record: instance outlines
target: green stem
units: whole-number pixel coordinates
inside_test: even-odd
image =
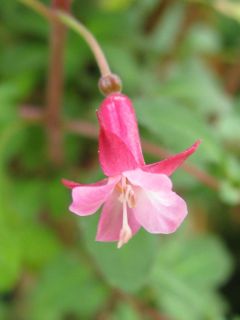
[[[104,77],[112,73],[111,72],[105,56],[100,46],[95,38],[91,32],[83,25],[77,20],[69,14],[62,11],[51,11],[44,5],[37,0],[18,0],[18,1],[31,8],[46,18],[51,21],[57,21],[67,26],[83,37],[89,46],[93,53],[97,62],[99,68],[102,76]]]
[[[65,13],[58,10],[57,15],[61,22],[82,36],[88,44],[92,51],[98,64],[98,66],[100,70],[102,76],[106,76],[110,74],[112,74],[111,73],[110,69],[103,52],[97,41],[90,31],[83,25],[73,17],[68,14]]]
[[[25,5],[29,7],[40,14],[41,15],[50,20],[55,19],[56,19],[55,14],[54,14],[44,5],[38,1],[34,0],[18,0],[19,2],[24,4]]]

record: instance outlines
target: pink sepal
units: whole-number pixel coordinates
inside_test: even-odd
[[[98,186],[105,185],[107,183],[108,179],[106,178],[104,179],[94,183],[88,184],[83,184],[79,183],[69,180],[65,179],[61,179],[62,184],[66,187],[70,189],[72,189],[79,186],[83,186],[87,187],[92,186]]]
[[[200,140],[197,140],[191,147],[180,153],[175,155],[171,156],[168,158],[159,162],[143,166],[141,169],[147,172],[156,173],[161,173],[169,176],[170,175],[180,166],[181,166],[184,161],[197,150],[198,147],[201,142]]]

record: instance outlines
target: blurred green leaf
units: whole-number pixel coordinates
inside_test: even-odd
[[[201,139],[202,143],[197,153],[194,157],[200,163],[207,160],[210,161],[220,161],[222,154],[218,139],[212,130],[207,125],[199,113],[182,105],[178,104],[176,100],[170,99],[163,97],[159,98],[147,99],[139,99],[134,101],[137,111],[137,113],[140,124],[144,126],[170,149],[171,147],[171,152],[181,151],[192,145],[197,139]]]
[[[237,187],[233,185],[228,181],[223,181],[220,185],[219,195],[224,202],[230,205],[236,205],[240,203],[240,186]]]
[[[12,185],[8,187],[8,193],[14,193],[14,203],[11,203],[11,207],[18,213],[24,223],[27,223],[31,221],[35,221],[40,211],[44,209],[44,205],[43,201],[45,194],[46,190],[46,183],[41,179],[35,178],[34,181],[30,178],[30,179],[23,178],[14,181]]]
[[[3,228],[2,224],[0,227],[0,291],[13,289],[11,288],[15,286],[16,281],[20,278],[21,265],[21,248],[19,244],[19,238],[14,232],[9,229]]]
[[[226,280],[232,268],[232,261],[227,251],[219,239],[206,235],[181,238],[175,235],[168,239],[159,253],[157,262],[152,275],[152,284],[155,289],[156,297],[161,308],[176,320],[221,319],[224,309],[223,303],[217,295],[215,289]]]
[[[8,310],[9,312],[8,306],[1,302],[0,303],[0,319],[8,319]]]
[[[233,110],[220,119],[219,120],[217,124],[217,128],[220,136],[227,142],[235,146],[235,148],[236,148],[240,149],[239,144],[240,146],[240,128],[239,124],[240,120],[240,112],[237,112],[237,110]]]
[[[106,53],[109,58],[110,63],[113,69],[117,74],[121,74],[121,79],[125,82],[123,82],[126,89],[126,90],[130,91],[135,89],[136,91],[138,88],[140,84],[141,86],[145,83],[146,79],[145,80],[144,74],[141,76],[139,76],[139,67],[143,73],[142,66],[138,65],[136,60],[134,57],[134,53],[129,50],[120,50],[118,46],[117,48],[115,45],[108,46],[105,46]]]
[[[45,45],[33,44],[29,44],[27,47],[18,45],[19,46],[14,46],[5,48],[5,49],[1,55],[0,66],[0,74],[4,76],[10,76],[14,77],[19,76],[19,73],[23,75],[34,84],[35,81],[38,80],[35,73],[41,71],[47,64],[47,49]],[[24,82],[23,80],[21,85],[19,81],[19,87],[15,87],[19,90]],[[19,57],[24,57],[24,59],[19,59]],[[12,61],[16,61],[13,65]]]
[[[151,49],[158,53],[165,53],[174,50],[175,41],[182,23],[184,16],[184,4],[179,2],[169,7],[162,18],[157,25],[153,32],[146,41],[146,43],[151,51]]]
[[[106,0],[99,0],[101,8],[102,8],[107,11],[116,11],[126,9],[136,0],[114,0],[110,1]]]
[[[114,313],[111,318],[111,320],[144,320],[143,316],[141,314],[141,318],[140,316],[133,308],[133,307],[128,304],[124,303],[119,303],[114,311]]]
[[[68,315],[78,316],[82,319],[92,319],[96,313],[103,305],[108,297],[108,291],[98,280],[86,263],[74,255],[66,254],[60,256],[44,269],[40,277],[39,282],[29,298],[31,309],[28,314],[27,318],[38,320],[58,320]]]
[[[23,252],[23,259],[25,263],[28,267],[35,268],[39,268],[47,264],[54,257],[60,252],[61,246],[58,239],[54,233],[47,227],[42,225],[33,224],[27,226],[29,227],[22,228],[21,243],[21,248]]]
[[[50,209],[51,209],[52,215],[59,216],[65,213],[68,206],[69,200],[69,194],[66,189],[61,182],[62,177],[58,177],[56,178],[51,180],[48,185],[47,190],[47,203]],[[55,200],[58,199],[58,201]]]
[[[6,81],[5,83],[0,84],[0,103],[1,107],[0,112],[0,125],[3,125],[8,124],[12,121],[16,120],[19,116],[18,114],[18,110],[16,107],[17,104],[20,104],[20,101],[28,94],[31,89],[33,84],[29,78],[24,76],[19,77],[19,76],[10,81]]]
[[[5,125],[1,132],[0,139],[0,167],[2,166],[18,151],[22,144],[22,140],[24,136],[24,132],[22,123],[20,122],[14,122],[9,125]],[[18,139],[15,139],[17,135]],[[0,189],[1,187],[1,181],[0,183]],[[5,173],[2,172],[4,175]],[[1,175],[1,171],[0,174]]]
[[[157,244],[158,239],[157,236],[150,235],[143,231],[141,231],[126,245],[118,250],[116,244],[96,242],[94,240],[97,227],[97,214],[84,220],[82,223],[84,227],[84,235],[88,249],[104,277],[110,285],[120,288],[126,291],[133,292],[139,289],[148,282],[148,276],[155,258],[158,247]]]
[[[34,34],[40,36],[46,36],[48,29],[48,25],[41,16],[35,13],[30,11],[17,1],[2,0],[2,5],[0,13],[2,21],[4,22],[4,27],[7,27],[7,32],[11,30],[11,34],[16,41],[16,35],[20,36],[24,34],[29,36]],[[28,27],[31,26],[31,28]],[[10,32],[9,35],[10,37]]]
[[[185,40],[184,42],[183,40],[183,46],[184,50],[191,53],[191,55],[194,53],[198,53],[205,54],[210,53],[212,54],[218,52],[220,48],[220,37],[217,31],[209,27],[204,24],[194,24],[190,29]]]
[[[178,102],[183,104],[202,113],[204,115],[212,116],[225,115],[231,110],[231,99],[222,90],[221,84],[215,75],[199,58],[187,58],[177,65],[174,65],[166,82],[165,81],[159,89],[159,95],[177,99]]]

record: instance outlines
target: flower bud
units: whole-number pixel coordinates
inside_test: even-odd
[[[117,75],[113,74],[108,74],[108,75],[101,77],[98,84],[100,91],[106,96],[112,93],[114,93],[121,92],[122,86],[121,80]]]

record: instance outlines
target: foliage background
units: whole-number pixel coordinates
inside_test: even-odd
[[[142,139],[176,153],[186,148],[199,138],[203,140],[201,147],[188,162],[201,170],[208,175],[207,184],[181,169],[173,177],[175,188],[189,203],[189,217],[178,232],[168,236],[154,236],[142,231],[121,250],[117,250],[115,245],[94,242],[98,215],[81,219],[69,213],[70,193],[59,183],[62,177],[90,183],[102,177],[97,158],[97,144],[91,124],[96,124],[95,111],[102,99],[97,87],[99,75],[95,62],[85,42],[72,32],[68,32],[65,55],[65,82],[61,114],[64,121],[84,120],[86,127],[81,124],[81,135],[64,130],[64,163],[58,166],[51,162],[48,155],[48,132],[44,123],[36,123],[23,116],[23,106],[33,106],[40,112],[45,110],[49,54],[48,40],[50,28],[47,21],[16,1],[2,0],[0,10],[0,219],[0,320],[118,319],[131,320],[140,319],[206,320],[237,319],[240,312],[240,163],[240,63],[240,6],[238,1],[117,0],[73,1],[72,11],[96,36],[103,48],[115,73],[122,77],[125,92],[133,99],[139,121]],[[147,161],[158,160],[150,151],[145,153]]]

